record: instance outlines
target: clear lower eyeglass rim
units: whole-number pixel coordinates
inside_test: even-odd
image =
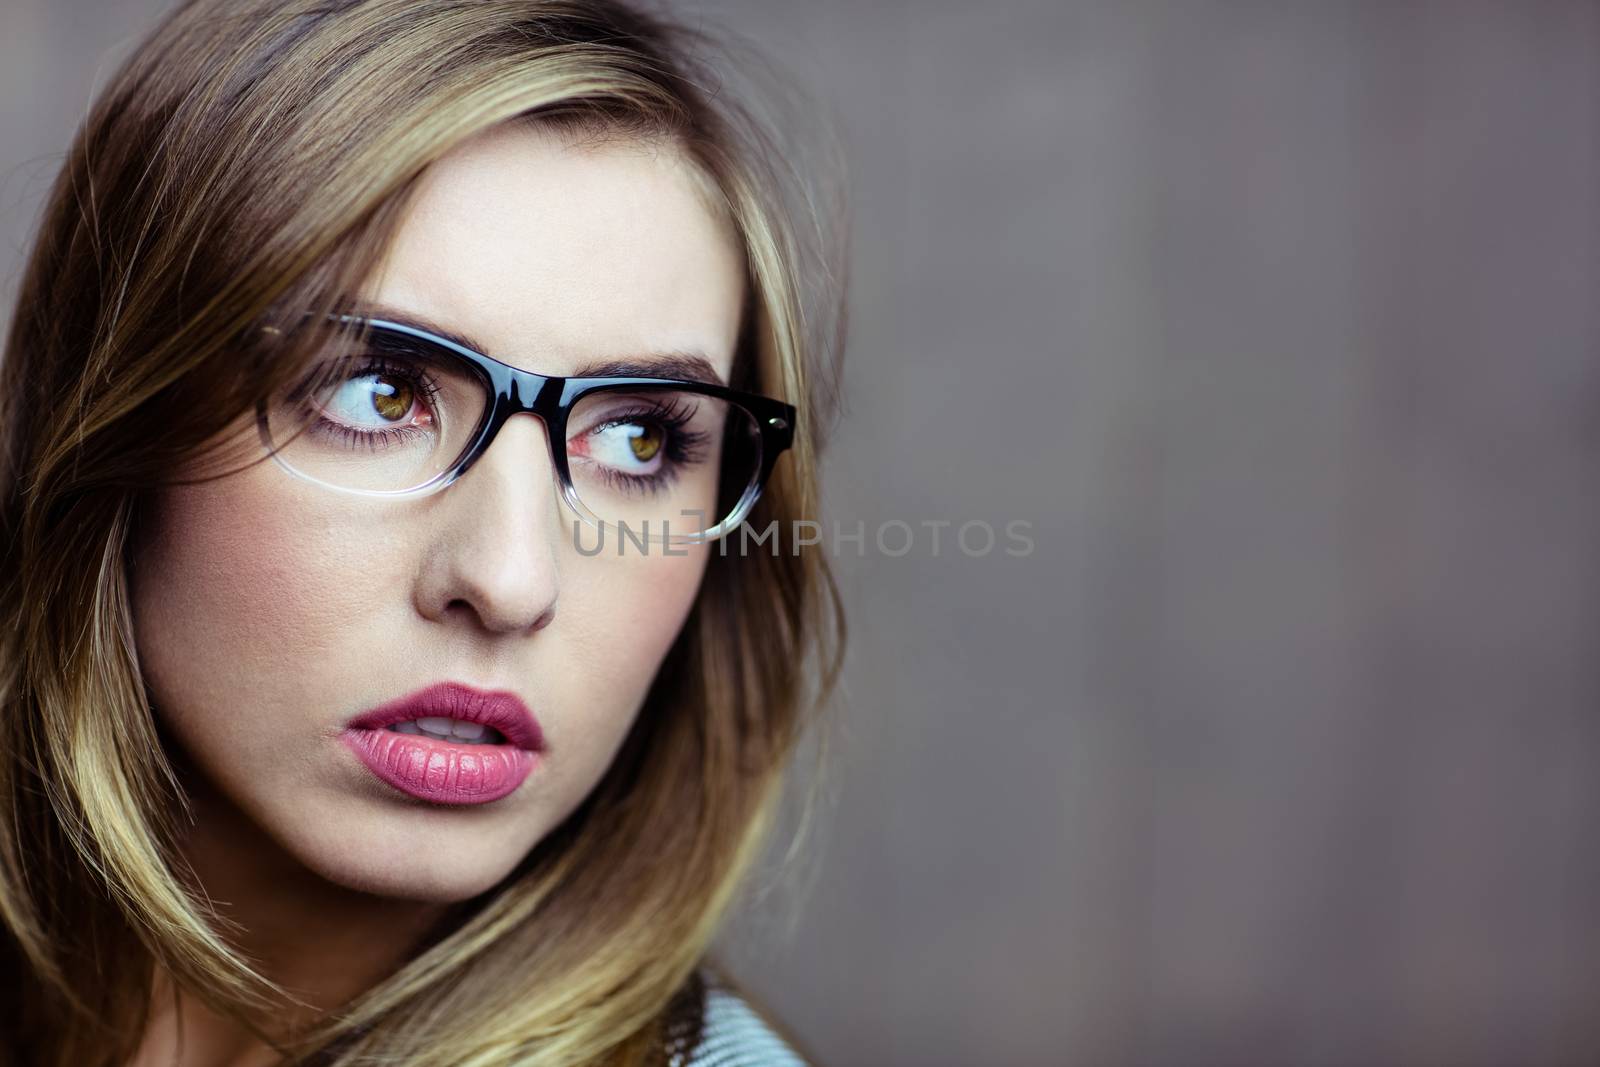
[[[368,498],[389,499],[423,498],[443,490],[459,477],[459,471],[445,471],[415,487],[399,490],[371,490],[354,488],[326,481],[296,468],[283,459],[279,451],[271,448],[269,439],[269,457],[282,469],[298,479],[335,492]],[[670,544],[686,544],[711,542],[719,539],[738,526],[748,514],[759,495],[751,482],[730,514],[708,529],[696,534],[658,536],[652,533],[638,538],[647,543]],[[621,520],[607,520],[595,515],[582,502],[570,486],[561,484],[560,495],[579,520],[592,528],[602,530],[609,526],[617,529],[627,528],[632,536],[633,528]]]

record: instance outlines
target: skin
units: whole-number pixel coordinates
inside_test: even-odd
[[[476,466],[443,493],[401,502],[348,497],[299,480],[269,461],[218,481],[166,490],[147,510],[129,569],[137,651],[157,715],[195,802],[196,821],[183,854],[223,913],[244,927],[238,945],[275,979],[326,1011],[392,972],[445,906],[491,889],[594,788],[614,758],[696,596],[708,558],[706,546],[686,546],[683,554],[580,555],[572,541],[572,513],[558,498],[543,427],[530,413],[512,418]],[[701,351],[728,380],[745,288],[737,235],[711,211],[676,150],[637,143],[574,146],[536,128],[505,126],[474,138],[429,168],[385,261],[360,294],[473,337],[493,356],[540,374],[570,374],[586,361],[685,348]],[[375,705],[442,679],[514,691],[534,710],[547,742],[538,767],[514,794],[484,806],[432,806],[382,784],[337,739],[347,719]],[[183,1056],[177,1061],[173,991],[159,973],[153,1020],[134,1064],[253,1064],[273,1061],[257,1038],[182,993]]]

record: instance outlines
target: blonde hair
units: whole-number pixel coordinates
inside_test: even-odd
[[[174,844],[187,804],[162,745],[135,656],[125,569],[142,502],[311,358],[316,338],[273,349],[251,342],[260,323],[333,307],[372,271],[423,168],[475,133],[513,119],[585,136],[661,138],[682,151],[745,243],[750,295],[735,382],[796,404],[800,432],[748,522],[783,530],[818,511],[818,458],[835,410],[844,332],[842,184],[814,185],[788,165],[771,117],[731,100],[709,60],[719,40],[617,0],[196,0],[171,13],[104,90],[71,146],[29,259],[0,369],[0,975],[0,1042],[26,1063],[82,1067],[125,1062],[143,1031],[155,964],[213,1007],[252,1023],[293,1000],[233,949],[226,924],[183,871]],[[846,633],[838,592],[822,555],[785,544],[775,552],[713,554],[700,595],[616,761],[583,804],[491,891],[457,906],[399,971],[279,1049],[294,1062],[473,1066],[653,1063],[669,1005],[703,957],[771,826],[786,766],[837,681]]]

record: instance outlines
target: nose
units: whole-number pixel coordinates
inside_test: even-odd
[[[559,587],[557,541],[560,529],[558,486],[543,422],[530,412],[512,416],[501,428],[494,442],[458,480],[431,499],[437,514],[416,589],[417,607],[427,618],[442,622],[459,619],[496,634],[528,633],[544,628],[553,620]]]

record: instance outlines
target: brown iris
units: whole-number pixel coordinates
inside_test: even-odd
[[[409,384],[386,375],[378,375],[379,388],[373,392],[373,407],[383,418],[393,421],[403,418],[412,406],[413,390]]]
[[[637,459],[647,462],[655,457],[662,445],[662,435],[659,427],[651,427],[644,432],[631,437],[629,442],[631,450]]]

